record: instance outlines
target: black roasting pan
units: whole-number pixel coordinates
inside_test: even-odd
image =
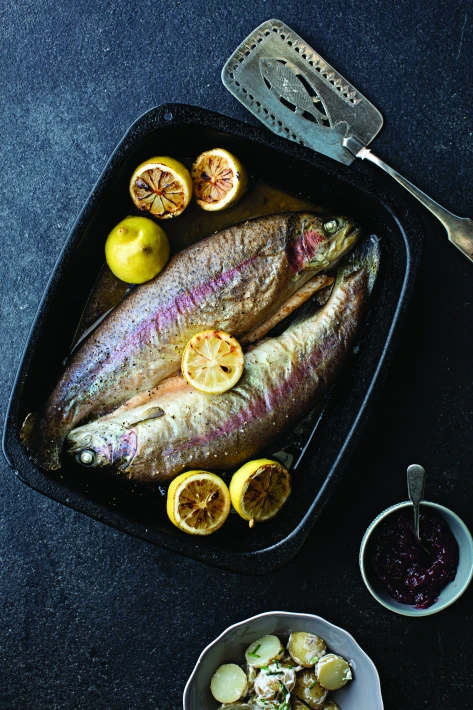
[[[55,500],[107,524],[152,543],[219,567],[254,574],[270,571],[291,560],[303,544],[340,476],[366,421],[376,390],[386,369],[413,284],[420,257],[423,232],[417,217],[404,200],[357,172],[265,130],[194,106],[171,104],[153,108],[133,124],[115,150],[79,216],[53,271],[35,318],[13,388],[4,430],[3,451],[14,473],[26,484]],[[355,215],[367,232],[379,235],[382,245],[382,266],[365,326],[354,354],[324,402],[322,413],[302,446],[304,452],[293,477],[293,495],[276,519],[251,529],[233,513],[222,529],[212,536],[197,539],[180,532],[166,518],[164,493],[136,486],[132,492],[129,484],[67,462],[59,472],[47,473],[32,463],[22,446],[19,433],[25,414],[36,411],[56,380],[63,360],[69,354],[73,335],[103,262],[103,244],[110,229],[129,212],[128,182],[135,165],[152,155],[196,156],[202,150],[214,147],[227,147],[242,160],[251,175],[291,193],[300,191],[303,197],[317,204]]]

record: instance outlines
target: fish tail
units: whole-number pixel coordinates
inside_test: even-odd
[[[370,235],[359,244],[350,254],[340,269],[337,278],[342,280],[346,277],[363,269],[368,273],[367,291],[369,295],[373,289],[379,269],[380,259],[380,239],[375,235]]]
[[[372,291],[378,274],[381,255],[380,244],[379,238],[375,235],[371,235],[361,244],[362,252],[362,257],[361,257],[369,272],[368,287],[369,294]]]
[[[39,414],[34,412],[27,415],[21,429],[20,436],[26,447],[33,461],[46,470],[58,470],[61,466],[60,454],[62,446],[62,442],[53,439],[49,436],[44,436],[44,432],[42,432],[41,421]]]

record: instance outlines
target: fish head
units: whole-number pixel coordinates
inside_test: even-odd
[[[137,446],[137,438],[136,433],[133,429],[127,428],[118,422],[108,420],[94,422],[77,428],[70,432],[66,440],[66,451],[67,455],[74,457],[77,462],[86,467],[114,467],[120,469],[126,468],[132,460],[136,452]]]
[[[314,272],[325,271],[333,268],[357,242],[361,234],[361,229],[352,218],[333,214],[319,214],[303,213],[295,215],[290,228],[290,233],[286,251],[288,260],[291,267],[296,273],[307,270]]]

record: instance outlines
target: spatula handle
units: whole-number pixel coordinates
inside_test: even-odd
[[[366,148],[362,148],[357,154],[357,157],[368,160],[381,168],[390,175],[424,205],[431,213],[435,215],[445,228],[447,232],[449,240],[459,249],[463,252],[468,259],[473,262],[473,220],[466,218],[460,218],[449,211],[432,199],[392,168]]]

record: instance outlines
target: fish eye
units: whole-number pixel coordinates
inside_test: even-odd
[[[338,228],[338,223],[336,219],[333,219],[326,222],[325,222],[323,226],[325,231],[330,234],[332,234],[336,232]]]
[[[76,460],[81,464],[85,466],[92,466],[95,461],[95,456],[94,452],[88,449],[84,449],[76,456]]]

